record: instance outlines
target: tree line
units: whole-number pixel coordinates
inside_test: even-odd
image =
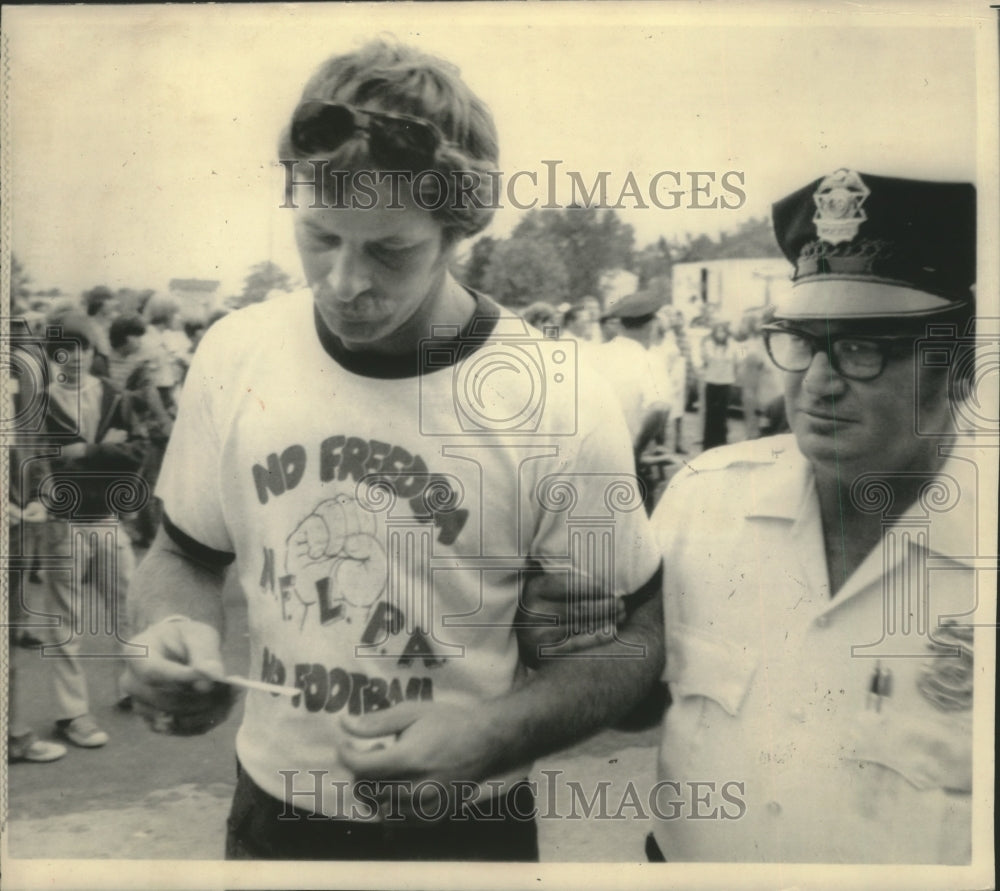
[[[664,300],[669,300],[672,265],[679,263],[734,258],[780,257],[768,219],[754,218],[715,238],[705,234],[689,235],[670,241],[663,237],[641,248],[635,248],[634,227],[622,221],[612,209],[573,207],[562,209],[536,209],[528,212],[505,240],[486,235],[475,242],[457,274],[467,286],[486,292],[506,306],[523,307],[540,300],[556,305],[590,295],[601,297],[601,278],[612,270],[625,270],[638,276],[638,288],[657,291]]]
[[[466,286],[485,292],[504,305],[519,308],[540,300],[556,305],[592,295],[601,298],[601,279],[609,271],[624,270],[637,275],[639,288],[653,290],[668,302],[673,264],[722,259],[780,257],[768,219],[755,217],[716,238],[702,233],[669,240],[664,237],[636,249],[634,228],[621,220],[614,210],[591,207],[571,207],[562,209],[534,209],[525,214],[507,239],[484,235],[476,240],[455,273]],[[230,310],[262,301],[275,291],[291,291],[298,282],[275,262],[268,260],[253,265],[245,278],[241,292],[227,296],[223,302]],[[14,306],[31,304],[32,298],[47,300],[63,296],[58,288],[32,289],[30,276],[14,255],[10,264],[11,293]],[[152,289],[119,288],[116,294],[124,311],[140,305],[153,293]]]

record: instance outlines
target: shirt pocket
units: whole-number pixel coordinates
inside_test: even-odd
[[[690,626],[678,624],[667,633],[667,662],[666,675],[675,698],[700,697],[714,701],[730,716],[737,717],[745,700],[760,660],[760,651]]]

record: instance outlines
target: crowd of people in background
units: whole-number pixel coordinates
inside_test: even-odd
[[[592,296],[558,306],[539,300],[519,310],[524,320],[548,337],[574,340],[589,357],[598,360],[620,398],[630,427],[636,435],[637,468],[654,490],[648,499],[651,506],[683,459],[679,457],[738,441],[788,431],[778,377],[766,354],[760,330],[768,311],[766,307],[735,320],[720,317],[712,306],[692,318],[651,292],[642,291],[606,303]]]
[[[19,426],[11,457],[8,507],[10,554],[20,561],[10,573],[10,645],[43,649],[44,654],[58,656],[44,661],[55,707],[56,737],[82,748],[105,746],[109,739],[92,714],[80,640],[73,630],[99,596],[115,629],[119,651],[128,639],[127,595],[137,556],[148,547],[159,523],[160,508],[152,496],[188,366],[203,331],[226,313],[221,310],[202,318],[185,318],[174,298],[151,295],[135,307],[124,308],[111,289],[99,285],[78,298],[61,298],[14,306],[11,336],[13,381],[8,417],[19,418],[35,412],[36,419]],[[8,760],[51,762],[67,754],[63,743],[41,739],[22,722],[18,679],[12,660],[8,696],[10,714]],[[119,687],[117,707],[128,711],[131,700]],[[77,535],[82,521],[99,534]]]

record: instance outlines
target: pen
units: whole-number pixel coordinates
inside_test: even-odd
[[[881,712],[882,700],[892,695],[892,673],[890,669],[883,670],[879,661],[876,665],[868,684],[866,694],[866,709],[873,709],[877,712]]]

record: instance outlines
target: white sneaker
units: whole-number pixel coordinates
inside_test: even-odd
[[[108,734],[99,728],[94,718],[89,713],[68,721],[57,722],[57,732],[70,742],[77,746],[87,748],[94,748],[104,746],[109,740]]]
[[[19,762],[45,763],[57,760],[65,756],[67,752],[66,747],[60,744],[36,739],[32,733],[22,739],[8,739],[8,761],[12,763]]]

